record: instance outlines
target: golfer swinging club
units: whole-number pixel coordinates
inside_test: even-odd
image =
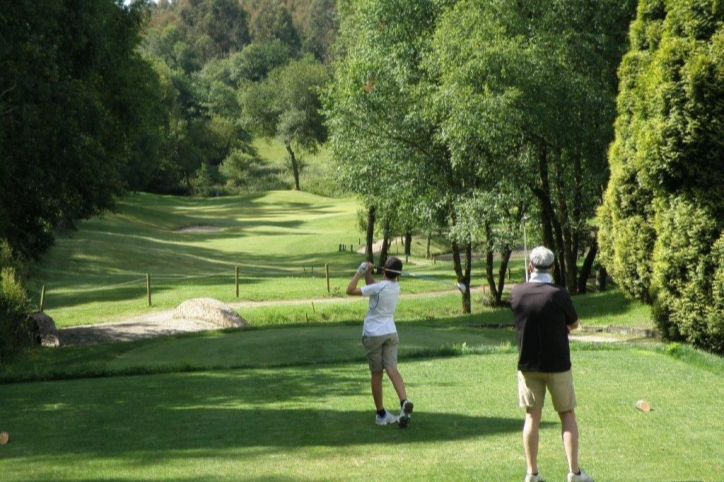
[[[373,264],[364,261],[350,280],[346,293],[353,296],[365,296],[369,298],[369,307],[364,318],[362,343],[365,349],[371,375],[371,389],[377,414],[375,421],[378,426],[398,423],[400,428],[405,428],[409,423],[414,404],[407,399],[404,381],[397,368],[397,357],[399,340],[394,320],[394,316],[400,293],[398,278],[402,271],[402,261],[395,257],[390,257],[382,268],[383,280],[376,283],[372,275]],[[401,408],[399,416],[392,414],[383,407],[383,370],[386,372],[399,398]],[[360,288],[356,286],[363,276],[367,285]]]

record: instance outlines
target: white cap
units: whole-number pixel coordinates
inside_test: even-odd
[[[544,246],[540,246],[533,249],[530,253],[530,263],[532,264],[535,271],[547,271],[551,269],[554,265],[555,257],[553,252]]]

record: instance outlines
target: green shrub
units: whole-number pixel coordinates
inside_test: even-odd
[[[225,178],[225,189],[228,194],[235,194],[273,190],[283,190],[290,189],[292,184],[284,179],[284,175],[279,167],[268,163],[256,156],[247,153],[241,150],[235,150],[225,159],[219,168],[219,173]]]
[[[672,338],[680,337],[696,346],[711,349],[714,342],[707,321],[711,313],[712,289],[716,271],[711,249],[721,234],[715,217],[711,211],[683,197],[677,197],[658,210],[656,228],[659,234],[654,253],[654,267],[653,288],[656,295],[656,308],[653,313],[658,327]]]
[[[205,163],[203,163],[195,173],[191,180],[192,191],[195,196],[207,197],[219,194],[220,189],[218,187],[218,169]]]
[[[21,348],[32,344],[30,325],[30,321],[27,315],[30,310],[29,300],[26,291],[19,278],[20,265],[14,258],[7,242],[3,241],[0,244],[0,361],[5,360]]]
[[[714,272],[712,278],[711,302],[706,306],[706,328],[710,346],[717,353],[724,353],[724,234],[722,234],[714,245],[711,256],[714,268]]]
[[[686,2],[644,0],[639,3],[637,18],[631,27],[631,49],[621,63],[616,137],[610,151],[611,178],[605,194],[603,207],[599,210],[601,261],[627,295],[651,303],[656,324],[666,338],[691,343],[701,348],[724,354],[724,279],[721,238],[724,227],[724,200],[721,195],[724,173],[721,153],[724,149],[724,43],[724,10],[719,2],[711,0],[693,0]]]

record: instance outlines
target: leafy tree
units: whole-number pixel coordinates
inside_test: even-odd
[[[311,4],[307,13],[307,29],[305,37],[304,35],[303,48],[304,52],[311,53],[318,60],[328,65],[333,58],[333,47],[336,41],[340,25],[337,10],[337,0],[312,0]]]
[[[261,43],[268,43],[277,40],[289,47],[291,55],[295,55],[301,50],[301,40],[296,28],[290,12],[284,3],[278,2],[264,2],[257,12],[251,23],[251,30],[255,41]]]
[[[724,10],[719,2],[708,0],[677,1],[647,0],[640,2],[636,19],[631,29],[632,49],[624,58],[620,71],[621,86],[615,139],[610,156],[612,174],[600,212],[603,262],[628,295],[653,303],[656,324],[668,339],[682,340],[724,354],[724,301],[722,294],[724,207],[720,191],[724,176],[724,125],[721,120],[724,116]]]
[[[178,69],[187,73],[198,71],[201,67],[201,61],[200,57],[185,40],[182,32],[175,23],[165,26],[162,30],[151,28],[145,32],[143,43],[143,50],[148,56],[162,59],[168,66],[174,69]]]
[[[38,258],[52,245],[54,229],[74,226],[76,222],[112,208],[116,198],[128,188],[138,188],[149,175],[160,140],[160,124],[164,115],[153,107],[159,103],[160,88],[149,65],[136,51],[146,6],[143,1],[124,6],[121,1],[102,0],[90,2],[39,0],[19,0],[4,6],[0,19],[0,130],[3,134],[0,152],[0,234],[20,256]]]
[[[375,217],[384,230],[398,228],[401,235],[416,227],[429,231],[434,226],[449,230],[455,270],[458,281],[470,285],[472,262],[472,240],[464,231],[454,229],[459,220],[461,201],[469,197],[474,185],[471,165],[453,163],[447,146],[439,139],[437,119],[429,113],[429,98],[435,84],[422,67],[422,61],[431,47],[430,42],[443,7],[437,2],[371,1],[354,3],[345,7],[340,34],[340,49],[346,53],[336,65],[335,80],[328,93],[326,102],[332,152],[338,163],[341,183],[361,196],[366,206],[375,208]],[[470,294],[468,290],[462,297],[463,312],[470,312]]]
[[[508,178],[508,183],[527,189],[537,202],[544,243],[557,252],[558,278],[573,292],[584,291],[588,272],[578,272],[576,260],[586,243],[592,243],[588,221],[593,216],[607,176],[606,150],[613,133],[609,127],[614,118],[615,78],[613,73],[625,48],[626,20],[632,15],[633,2],[580,0],[532,2],[508,2],[501,0],[462,0],[447,12],[437,32],[435,54],[429,62],[434,73],[440,78],[441,86],[436,96],[436,110],[441,117],[443,135],[456,163],[471,162],[476,163],[481,188],[513,193],[510,189],[501,189],[496,179]],[[590,269],[596,251],[594,243],[584,266]],[[519,219],[523,213],[514,209],[508,212]]]
[[[4,240],[0,240],[0,366],[19,350],[32,344],[34,340],[30,339],[31,330],[28,314],[30,307],[28,296],[20,278],[21,267],[8,243]]]
[[[235,52],[239,51],[249,42],[250,38],[247,23],[247,14],[237,0],[179,0],[177,10],[180,21],[179,26],[184,34],[187,44],[192,46],[200,55],[202,65],[214,58],[226,57]]]
[[[328,73],[325,66],[312,59],[304,58],[273,70],[264,81],[249,87],[242,95],[243,112],[245,123],[264,136],[271,137],[276,136],[283,142],[290,157],[296,190],[300,189],[300,168],[297,154],[298,150],[315,152],[320,144],[326,140],[327,132],[321,111],[320,90],[328,81]]]
[[[238,86],[242,85],[244,81],[258,82],[264,80],[271,71],[288,63],[290,59],[289,47],[280,40],[276,39],[269,42],[253,42],[246,46],[241,52],[230,57],[229,61],[231,64],[231,80]]]

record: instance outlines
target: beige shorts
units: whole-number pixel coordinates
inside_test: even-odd
[[[573,382],[572,372],[570,370],[565,372],[557,373],[527,372],[518,371],[518,380],[519,406],[526,408],[542,408],[544,404],[546,389],[550,392],[554,408],[558,412],[566,412],[572,410],[576,407],[576,400]]]
[[[399,341],[397,332],[392,334],[380,336],[363,336],[362,343],[365,349],[370,371],[373,372],[381,372],[387,368],[397,368],[397,356]]]

